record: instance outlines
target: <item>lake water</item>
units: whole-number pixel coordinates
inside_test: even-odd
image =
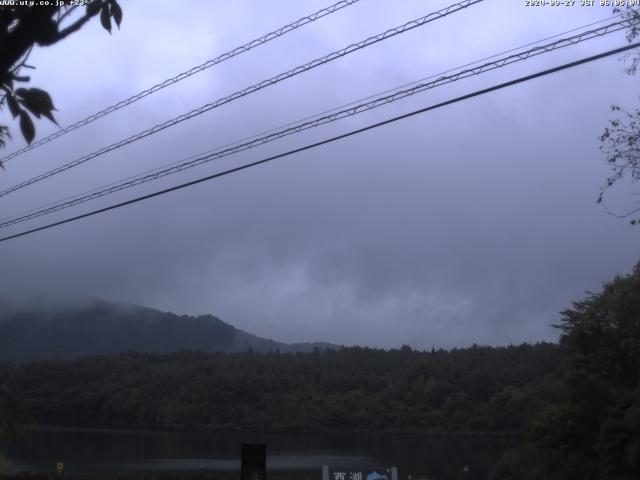
[[[406,480],[409,476],[432,480],[485,479],[491,467],[514,442],[506,440],[450,438],[426,438],[391,436],[375,437],[367,435],[339,436],[231,434],[211,433],[137,432],[67,429],[37,429],[26,433],[22,437],[0,447],[0,451],[15,466],[41,472],[53,472],[57,461],[64,462],[65,473],[73,474],[124,475],[158,474],[168,472],[228,472],[239,471],[241,443],[263,443],[267,445],[267,471],[316,472],[320,478],[322,465],[337,467],[397,466],[400,480]],[[470,467],[466,477],[462,473],[464,466]]]

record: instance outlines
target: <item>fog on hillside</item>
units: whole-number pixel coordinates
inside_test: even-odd
[[[631,0],[403,0],[323,0],[255,2],[89,0],[48,2],[0,1],[0,480],[176,479],[191,480],[495,480],[640,479],[640,280],[639,125],[640,5]]]

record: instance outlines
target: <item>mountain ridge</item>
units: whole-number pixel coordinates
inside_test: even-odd
[[[194,316],[180,315],[130,303],[113,302],[95,298],[73,303],[55,304],[40,302],[23,307],[3,308],[4,313],[0,313],[0,361],[23,361],[76,358],[93,355],[107,355],[133,351],[144,353],[168,353],[185,350],[232,353],[251,351],[262,353],[279,351],[283,353],[309,352],[315,349],[342,348],[325,342],[295,343],[286,343],[257,336],[237,328],[210,314]]]

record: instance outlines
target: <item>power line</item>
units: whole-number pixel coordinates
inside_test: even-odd
[[[0,222],[4,222],[54,205],[76,199],[115,185],[147,175],[198,157],[206,154],[210,154],[224,148],[239,144],[299,123],[308,120],[355,105],[361,102],[375,98],[430,79],[435,78],[484,61],[531,46],[571,33],[618,18],[622,18],[623,14],[618,14],[599,20],[531,42],[458,66],[390,89],[367,96],[297,120],[266,130],[257,133],[197,154],[157,167],[139,173],[102,186],[98,187],[48,203],[43,206],[35,207],[19,213],[3,217]]]
[[[48,203],[43,206],[32,208],[22,212],[4,217],[0,221],[1,222],[34,212],[41,209],[81,197],[118,184],[167,168],[212,152],[262,136],[296,124],[300,122],[312,119],[359,103],[389,93],[397,91],[403,88],[423,82],[484,61],[534,45],[605,22],[622,17],[622,14],[618,14],[562,32],[497,53],[435,74],[380,92],[332,108],[264,131],[259,132],[254,134],[203,152],[157,167],[139,173],[111,183],[82,192],[78,194],[69,196],[57,201]]]
[[[56,168],[1,191],[0,196],[1,197],[79,165],[99,156],[146,137],[237,99],[305,72],[354,52],[431,22],[459,11],[485,0],[464,0],[432,13],[358,42],[285,72],[251,86],[186,113],[103,148]]]
[[[361,0],[341,0],[336,3],[297,20],[269,33],[233,49],[164,81],[116,103],[52,134],[28,145],[0,159],[0,164],[5,163],[26,152],[34,149],[70,132],[87,125],[98,119],[136,102],[147,96],[216,65],[269,42],[290,32],[360,1]]]
[[[254,134],[200,153],[157,167],[148,170],[102,186],[98,187],[48,203],[43,206],[35,207],[19,213],[3,217],[0,222],[4,222],[48,207],[82,197],[106,188],[144,176],[204,155],[210,154],[224,148],[239,144],[299,123],[308,120],[355,105],[361,102],[372,99],[382,95],[397,91],[403,88],[423,82],[487,60],[556,38],[571,33],[618,18],[622,18],[623,14],[618,14],[547,37],[500,52],[436,74],[432,74],[426,77],[380,92],[332,108],[264,131],[259,132]]]
[[[497,53],[454,68],[413,81],[388,90],[364,97],[317,114],[305,118],[298,121],[307,120],[328,113],[371,99],[384,94],[393,92],[430,79],[447,74],[459,69],[464,68],[489,60],[493,58],[520,50],[527,47],[531,46],[580,30],[618,18],[624,17],[621,13],[604,19],[600,20],[578,27],[532,42],[515,47],[508,50]],[[280,128],[292,125],[297,122],[292,122],[278,128]],[[277,129],[273,129],[263,133],[268,133]],[[262,133],[251,137],[258,136]]]
[[[452,75],[440,77],[433,81],[419,84],[412,83],[413,87],[403,90],[320,117],[315,116],[314,120],[304,121],[261,137],[252,137],[249,141],[216,151],[198,155],[163,169],[157,169],[150,173],[139,175],[118,183],[113,183],[101,189],[96,189],[86,194],[82,194],[63,201],[32,210],[22,215],[0,220],[0,228],[4,228],[84,203],[126,189],[146,183],[215,160],[256,147],[275,140],[348,117],[359,114],[430,89],[477,75],[565,47],[570,46],[628,28],[634,24],[628,20],[624,20],[568,37],[468,69],[462,70]]]
[[[521,83],[597,60],[635,48],[640,47],[640,41],[625,46],[545,70],[480,90],[443,102],[426,107],[354,130],[330,138],[246,164],[162,190],[69,218],[15,234],[0,238],[0,242],[6,241],[75,221],[159,196],[256,166],[340,140],[423,113],[440,108]]]

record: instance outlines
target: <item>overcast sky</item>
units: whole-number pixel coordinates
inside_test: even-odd
[[[464,346],[476,343],[495,345],[556,339],[559,312],[618,273],[627,273],[640,258],[640,230],[607,214],[595,201],[608,169],[597,146],[613,102],[634,109],[638,104],[638,79],[623,73],[624,63],[616,56],[446,107],[344,140],[126,208],[0,244],[0,291],[10,297],[40,294],[101,298],[135,303],[183,314],[211,313],[245,331],[282,341],[320,341],[386,347],[408,344],[416,348]],[[228,104],[0,200],[0,216],[5,217],[121,179],[439,72],[611,16],[611,7],[526,7],[524,0],[489,0]],[[327,5],[329,0],[122,2],[124,17],[121,28],[110,36],[95,20],[58,45],[33,52],[32,86],[48,89],[54,100],[60,125],[65,126],[119,100]],[[365,0],[146,98],[142,101],[9,162],[0,177],[2,189],[223,96],[379,32],[447,6],[449,1]],[[54,215],[1,232],[12,233],[261,158],[501,82],[625,44],[622,32],[420,94],[400,102]],[[630,184],[611,197],[610,208],[622,210],[633,200]],[[16,128],[6,154],[25,145]],[[43,121],[36,124],[38,139],[57,129]]]

